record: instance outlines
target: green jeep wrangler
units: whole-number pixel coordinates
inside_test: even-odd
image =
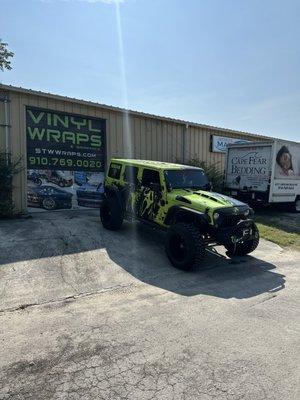
[[[200,265],[205,253],[205,248],[223,244],[227,250],[228,256],[245,255],[253,251],[259,243],[259,232],[251,217],[253,213],[252,209],[246,204],[221,194],[210,192],[211,186],[203,170],[199,168],[176,164],[155,161],[112,159],[105,179],[103,200],[100,207],[100,215],[103,226],[110,230],[116,230],[120,228],[124,219],[131,221],[136,220],[151,224],[166,230],[166,253],[171,262],[175,267],[187,270]]]

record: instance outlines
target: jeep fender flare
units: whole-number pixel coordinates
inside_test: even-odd
[[[164,222],[165,225],[169,225],[173,223],[174,221],[179,222],[186,222],[195,223],[196,225],[203,226],[207,226],[209,223],[209,219],[208,215],[199,211],[188,208],[183,206],[178,206],[176,205],[171,207],[168,211],[166,216]]]

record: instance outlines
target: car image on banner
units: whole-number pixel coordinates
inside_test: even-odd
[[[27,170],[27,180],[28,182],[32,182],[38,186],[42,185],[42,176],[37,172],[33,170]]]
[[[104,192],[103,183],[104,179],[104,175],[100,176],[100,174],[94,174],[89,178],[88,178],[87,182],[79,187],[76,192],[78,206],[89,207],[96,208],[100,206],[101,197]]]
[[[28,170],[27,175],[27,199],[28,211],[32,212],[35,211],[66,209],[90,208],[99,208],[100,202],[103,191],[104,173],[84,173],[76,171],[58,171],[54,171],[36,170]]]
[[[49,171],[45,174],[47,182],[56,184],[60,187],[69,187],[73,185],[73,178],[72,174],[66,171],[55,170],[53,171]]]
[[[74,182],[78,185],[80,186],[86,183],[87,181],[87,173],[83,171],[77,172],[79,171],[75,171],[74,174]]]
[[[42,208],[46,210],[67,209],[72,208],[72,194],[64,191],[55,187],[46,185],[41,185],[43,186],[32,187],[28,189],[27,196],[27,200],[28,206],[33,207]]]

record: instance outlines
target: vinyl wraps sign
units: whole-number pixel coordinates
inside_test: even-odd
[[[105,120],[86,116],[80,116],[37,108],[27,107],[26,112],[27,157],[27,164],[28,168],[59,170],[98,172],[105,170]]]
[[[102,119],[30,107],[26,107],[27,164],[27,204],[30,211],[52,210],[85,207],[99,207],[103,188],[106,154],[106,121]]]

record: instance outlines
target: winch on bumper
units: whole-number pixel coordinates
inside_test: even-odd
[[[254,238],[254,224],[253,220],[248,219],[244,220],[240,220],[235,226],[219,228],[215,230],[214,236],[220,244],[227,246],[234,244],[241,243],[250,240]]]

